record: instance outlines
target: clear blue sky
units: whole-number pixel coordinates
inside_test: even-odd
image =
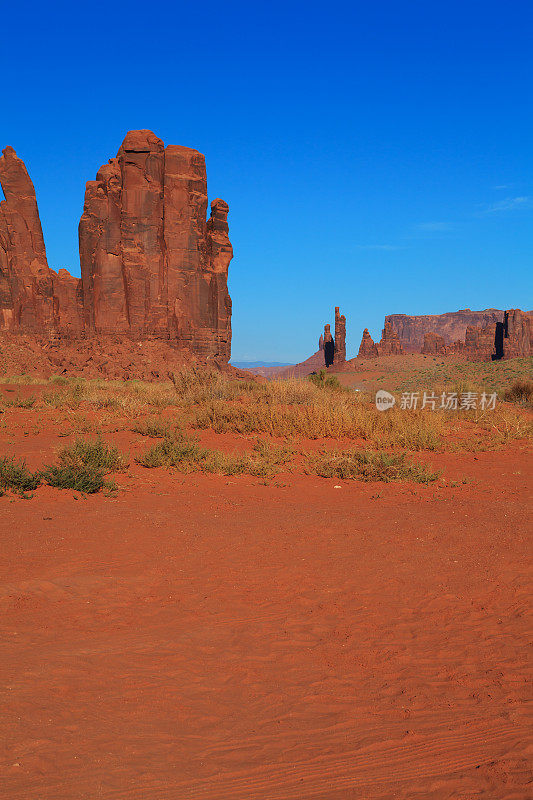
[[[230,233],[236,255],[230,268],[235,360],[298,360],[312,353],[324,322],[333,320],[333,307],[338,304],[347,317],[349,355],[356,353],[364,326],[378,336],[385,313],[436,313],[467,307],[532,307],[533,221],[533,3],[529,0],[372,0],[345,2],[184,2],[28,3],[1,3],[2,85],[0,96],[0,146],[12,145],[25,161],[36,186],[50,265],[79,273],[77,230],[85,184],[118,148],[127,129],[150,128],[166,142],[196,147],[207,156],[209,199],[221,195],[230,205]]]

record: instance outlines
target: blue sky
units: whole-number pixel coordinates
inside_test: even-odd
[[[532,307],[533,219],[533,3],[529,0],[447,0],[383,0],[379,2],[184,2],[30,3],[2,3],[2,89],[0,101],[0,146],[12,145],[25,161],[36,186],[50,266],[66,267],[79,276],[77,230],[85,184],[117,150],[127,129],[150,128],[166,142],[196,147],[207,156],[209,199],[221,195],[230,205],[230,230],[235,256],[230,268],[235,360],[298,360],[312,353],[324,322],[332,321],[335,304],[346,314],[348,354],[355,355],[365,326],[377,337],[386,313],[438,313],[459,308]]]

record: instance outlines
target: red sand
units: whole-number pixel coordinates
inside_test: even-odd
[[[528,768],[527,608],[531,582],[526,514],[531,464],[526,451],[426,457],[444,468],[449,481],[467,476],[474,482],[446,488],[339,482],[295,475],[284,476],[265,487],[255,479],[195,475],[181,476],[135,468],[136,477],[118,478],[124,488],[115,499],[40,488],[32,500],[0,497],[2,642],[1,773],[5,800],[121,800],[251,800],[379,798],[530,799]]]

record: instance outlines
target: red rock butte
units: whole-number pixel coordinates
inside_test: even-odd
[[[495,360],[529,356],[533,351],[533,311],[525,312],[519,309],[473,311],[467,309],[438,315],[411,316],[400,314],[386,316],[381,342],[374,342],[367,328],[364,329],[358,355],[366,359],[384,355],[397,355],[405,353],[421,353],[427,355],[447,355],[462,354],[470,360]]]
[[[231,350],[231,301],[227,287],[228,269],[233,253],[228,234],[228,205],[218,197],[211,204],[211,216],[206,218],[208,202],[205,157],[197,151],[183,146],[167,145],[149,130],[128,132],[116,156],[100,168],[94,181],[87,182],[84,207],[79,226],[81,278],[75,278],[66,270],[49,269],[34,187],[24,164],[11,147],[6,147],[0,160],[0,181],[6,199],[0,203],[0,331],[40,334],[50,339],[72,339],[115,334],[135,339],[165,339],[178,348],[192,351],[199,359],[228,363]]]

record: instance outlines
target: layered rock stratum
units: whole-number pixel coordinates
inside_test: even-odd
[[[178,348],[194,353],[200,360],[228,363],[231,349],[231,302],[227,286],[228,269],[233,253],[228,233],[228,205],[219,198],[212,201],[210,218],[206,218],[208,201],[205,160],[203,154],[187,147],[168,145],[147,129],[128,132],[116,156],[100,168],[94,181],[87,182],[84,207],[79,227],[81,278],[75,278],[66,270],[53,271],[48,265],[34,187],[24,164],[11,147],[6,148],[0,161],[0,181],[6,199],[0,203],[0,332],[37,334],[51,341],[91,337],[124,336],[135,341],[161,339]]]

